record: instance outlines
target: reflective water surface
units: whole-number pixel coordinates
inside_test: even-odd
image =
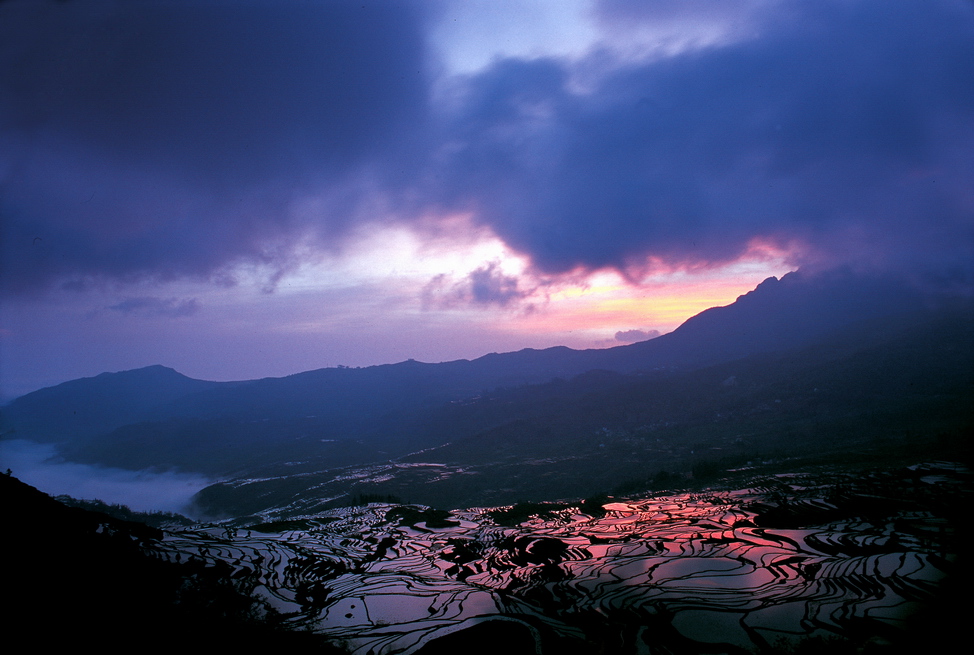
[[[423,508],[378,505],[343,509],[281,523],[247,527],[216,525],[168,534],[162,556],[174,560],[222,560],[233,565],[235,577],[249,581],[294,623],[345,641],[355,654],[415,653],[431,641],[489,620],[514,622],[523,640],[533,641],[539,652],[560,652],[562,647],[587,645],[585,652],[642,653],[755,652],[810,636],[852,636],[894,641],[915,613],[935,596],[939,584],[951,571],[957,556],[952,513],[970,497],[970,473],[960,466],[938,463],[865,475],[815,473],[757,480],[747,489],[676,493],[641,499],[612,499],[591,515],[569,506],[512,526],[500,525],[488,509],[455,510],[446,517]]]

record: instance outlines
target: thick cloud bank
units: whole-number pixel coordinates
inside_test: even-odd
[[[678,10],[668,1],[652,12],[619,0],[599,4],[597,15],[608,45],[578,58],[504,59],[466,79],[437,79],[425,38],[436,16],[428,4],[331,2],[293,4],[197,2],[10,2],[0,3],[0,219],[2,223],[2,284],[5,292],[30,292],[52,284],[83,285],[87,280],[196,277],[230,285],[239,266],[267,269],[271,282],[317,252],[334,249],[363,221],[413,221],[461,211],[492,230],[545,274],[610,267],[637,274],[649,267],[707,266],[735,260],[757,242],[791,250],[796,263],[914,269],[970,286],[974,243],[974,6],[961,0],[842,0],[744,2],[739,16],[701,0]],[[715,37],[677,41],[669,49],[611,49],[613,40],[662,23]],[[486,285],[472,279],[469,293],[477,302],[501,302],[518,291],[485,271]]]
[[[257,264],[285,270],[296,255],[295,248],[310,226],[324,239],[353,219],[363,197],[360,187],[363,167],[392,164],[397,141],[422,120],[427,86],[420,16],[408,3],[277,2],[117,1],[53,2],[15,1],[0,4],[0,153],[0,210],[4,226],[5,287],[16,289],[65,277],[212,276],[235,264]],[[301,208],[299,200],[307,195],[323,196],[312,210]]]
[[[644,62],[622,63],[610,59],[589,88],[578,89],[578,71],[558,60],[503,61],[467,84],[457,114],[440,196],[452,207],[468,207],[515,248],[531,254],[536,264],[547,271],[642,265],[648,255],[676,265],[735,260],[755,237],[784,247],[793,242],[802,249],[805,263],[817,258],[887,266],[931,262],[957,269],[971,258],[974,151],[974,11],[969,3],[799,2],[771,13],[750,38]]]

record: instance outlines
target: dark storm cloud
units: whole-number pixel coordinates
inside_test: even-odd
[[[0,4],[0,282],[5,292],[30,292],[53,283],[76,289],[96,281],[195,277],[232,285],[236,266],[261,271],[269,288],[308,253],[337,246],[357,221],[384,215],[428,217],[437,211],[467,211],[547,273],[614,267],[635,272],[650,257],[671,265],[706,265],[734,260],[756,236],[777,244],[803,243],[803,262],[936,266],[942,278],[970,284],[974,209],[974,6],[962,0],[790,0],[741,2],[739,14],[714,1],[643,3],[601,2],[598,15],[610,30],[684,20],[743,21],[729,38],[673,55],[632,62],[608,50],[576,62],[552,59],[502,60],[433,104],[425,39],[427,3],[319,2],[187,2],[87,0],[68,3],[8,0]],[[463,282],[470,303],[503,304],[521,293],[494,270]]]
[[[4,122],[37,137],[50,135],[71,140],[134,164],[146,163],[192,179],[197,176],[230,186],[303,172],[294,162],[336,167],[369,154],[414,115],[423,99],[423,64],[418,19],[403,3],[384,5],[344,2],[292,3],[283,11],[273,3],[237,3],[213,1],[111,2],[94,0],[63,5],[41,2],[4,5],[4,66],[1,80],[8,96]]]
[[[549,272],[639,264],[650,254],[672,264],[733,261],[755,236],[784,244],[796,239],[809,245],[805,259],[863,261],[873,265],[931,263],[964,267],[972,255],[974,117],[974,6],[964,2],[893,2],[788,2],[790,11],[772,12],[753,38],[615,69],[581,92],[567,64],[556,60],[503,61],[468,83],[449,147],[438,193],[449,207],[472,209],[510,245],[532,256],[536,265]]]
[[[239,261],[287,268],[295,233],[305,228],[290,205],[301,191],[325,189],[327,200],[316,227],[320,236],[340,233],[358,200],[334,189],[378,161],[395,162],[394,148],[422,118],[427,85],[423,47],[422,17],[409,3],[315,2],[298,3],[197,1],[83,1],[66,3],[14,0],[0,4],[0,154],[0,218],[3,222],[4,287],[16,290],[62,276],[207,276]]]

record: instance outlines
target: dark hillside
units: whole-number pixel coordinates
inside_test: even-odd
[[[250,588],[228,577],[229,566],[205,566],[201,563],[173,564],[150,557],[152,545],[163,533],[143,524],[118,520],[102,514],[65,506],[11,476],[0,475],[0,499],[4,519],[2,554],[6,567],[3,589],[7,603],[4,612],[4,637],[9,644],[28,643],[31,649],[76,649],[79,644],[98,644],[109,652],[182,649],[189,645],[216,649],[297,648],[327,653],[339,651],[315,635],[286,631],[279,616],[250,594]]]
[[[932,299],[898,281],[857,276],[840,272],[816,275],[794,272],[778,278],[769,278],[730,305],[708,309],[690,318],[671,333],[652,340],[606,351],[611,355],[600,367],[625,372],[647,370],[658,367],[697,368],[763,353],[791,350],[810,345],[832,333],[865,321],[904,315],[927,307]]]
[[[316,505],[304,490],[313,488],[325,498],[340,496],[392,496],[439,507],[479,506],[586,496],[604,492],[632,492],[676,484],[692,475],[697,482],[722,476],[726,470],[794,457],[839,462],[909,459],[919,456],[966,460],[974,421],[974,345],[970,321],[965,313],[948,312],[906,316],[900,320],[868,321],[849,327],[812,347],[781,353],[760,355],[697,370],[628,374],[594,370],[571,379],[491,392],[479,398],[403,414],[398,431],[406,443],[425,437],[438,445],[401,458],[377,472],[349,478],[313,459],[304,467],[261,467],[258,482],[207,488],[199,497],[209,512],[256,512],[297,502]]]

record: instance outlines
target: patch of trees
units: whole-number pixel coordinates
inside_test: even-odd
[[[115,503],[110,504],[98,499],[77,499],[67,495],[58,495],[53,498],[63,504],[70,507],[76,507],[94,512],[99,512],[124,521],[136,521],[157,528],[169,525],[191,526],[196,522],[178,513],[158,511],[144,512],[133,510],[126,505]]]

